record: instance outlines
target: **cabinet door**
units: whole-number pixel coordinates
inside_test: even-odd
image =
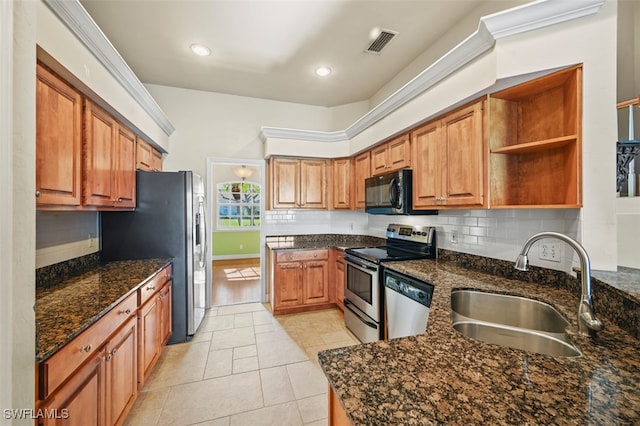
[[[470,206],[483,204],[484,170],[484,149],[482,117],[482,103],[478,102],[443,118],[442,129],[445,149],[441,158],[444,168],[442,188],[445,205],[466,205]]]
[[[118,125],[118,130],[114,156],[115,162],[113,178],[115,178],[115,190],[113,198],[115,207],[131,208],[135,207],[136,200],[135,157],[136,147],[135,134],[122,125]]]
[[[335,286],[336,302],[339,308],[344,311],[344,304],[345,282],[345,276],[344,257],[340,253],[336,259],[335,268]]]
[[[440,159],[440,146],[442,141],[440,121],[435,121],[419,128],[411,133],[411,137],[413,144],[413,153],[412,155],[414,167],[413,178],[413,207],[417,209],[436,206],[439,200],[441,192],[441,167],[444,167]]]
[[[160,339],[161,345],[164,345],[172,334],[172,283],[170,280],[161,291],[160,294],[161,314],[160,319]]]
[[[300,164],[298,160],[281,158],[272,158],[271,177],[272,209],[291,209],[299,207],[299,168]]]
[[[158,296],[154,296],[142,306],[138,313],[138,322],[139,332],[138,344],[139,348],[138,353],[138,382],[139,389],[142,387],[155,362],[160,350],[160,313],[161,307]]]
[[[328,264],[328,260],[323,260],[319,261],[310,261],[304,262],[303,269],[303,304],[326,303],[330,301],[329,293]]]
[[[411,166],[411,146],[410,135],[407,133],[387,143],[387,162],[390,170],[397,170]]]
[[[106,349],[106,402],[107,425],[121,424],[135,401],[138,393],[137,366],[137,326],[135,318],[131,318],[109,342]]]
[[[51,413],[57,413],[56,418],[49,418],[45,416],[42,420],[43,426],[99,426],[105,424],[106,391],[104,358],[105,350],[99,351],[62,386],[40,408]]]
[[[375,147],[370,151],[371,161],[371,172],[373,176],[389,171],[388,167],[387,152],[387,144],[382,144],[382,145]]]
[[[365,209],[365,179],[371,177],[371,170],[370,153],[368,151],[359,155],[354,158],[353,177],[352,183],[354,190],[354,209]]]
[[[64,205],[79,206],[81,202],[82,112],[82,99],[81,95],[60,79],[38,63],[37,68],[36,99],[36,205]]]
[[[275,265],[274,276],[274,309],[285,307],[298,306],[303,303],[302,294],[302,284],[303,280],[302,273],[302,262],[287,262],[285,263],[278,263]]]
[[[142,139],[138,137],[136,143],[136,168],[145,171],[152,171],[152,148],[147,142]]]
[[[114,162],[114,146],[116,139],[117,125],[112,116],[91,102],[86,99],[85,104],[85,133],[84,156],[84,191],[84,204],[95,206],[111,206],[114,192],[114,180],[111,175]]]
[[[300,182],[299,186],[300,192],[300,200],[299,207],[309,209],[326,209],[328,204],[326,195],[327,179],[327,162],[324,160],[300,160]]]
[[[152,149],[151,158],[151,167],[152,171],[162,171],[163,169],[163,160],[162,153],[156,149]]]
[[[351,206],[351,161],[349,158],[333,159],[332,166],[332,198],[333,202],[332,207],[335,209],[349,209]]]

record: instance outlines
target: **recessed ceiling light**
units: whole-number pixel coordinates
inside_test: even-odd
[[[194,53],[199,56],[207,56],[211,54],[211,50],[207,47],[203,45],[199,44],[192,44],[190,47],[193,53]]]
[[[332,71],[331,68],[330,68],[326,66],[321,66],[315,69],[315,73],[316,75],[321,77],[325,77],[331,74]]]

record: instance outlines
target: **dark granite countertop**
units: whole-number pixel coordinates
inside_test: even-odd
[[[114,306],[171,262],[171,259],[150,259],[146,260],[133,260],[109,262],[81,275],[67,279],[58,284],[49,287],[36,289],[35,315],[36,319],[36,362],[42,362],[104,315]]]
[[[330,234],[307,234],[305,235],[269,236],[265,239],[267,247],[274,250],[279,250],[318,249],[335,247],[343,249],[346,248],[379,246],[385,244],[385,239],[366,235]]]
[[[323,351],[317,357],[332,387],[353,423],[359,425],[388,424],[487,424],[531,425],[536,424],[640,424],[640,354],[636,337],[602,317],[606,327],[595,339],[575,335],[576,313],[579,295],[560,286],[538,284],[486,274],[447,263],[428,260],[387,263],[386,267],[429,281],[435,285],[427,332],[421,335]],[[452,328],[450,318],[451,289],[463,287],[526,296],[551,303],[573,324],[568,332],[583,356],[571,358],[546,356],[486,343],[463,336]],[[639,305],[632,305],[636,311]]]
[[[631,268],[619,266],[616,271],[606,271],[592,270],[591,273],[592,278],[596,279],[630,295],[640,303],[640,269]]]

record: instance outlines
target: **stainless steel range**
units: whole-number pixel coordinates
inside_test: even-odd
[[[432,258],[436,258],[436,232],[435,227],[395,224],[389,224],[386,233],[387,240],[385,246],[346,249],[344,258],[346,271],[345,298],[345,324],[364,344],[384,338],[384,295],[382,279],[383,262]]]

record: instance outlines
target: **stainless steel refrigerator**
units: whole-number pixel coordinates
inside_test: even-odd
[[[211,263],[208,259],[208,237],[205,216],[206,207],[204,183],[200,176],[190,171],[170,172],[151,172],[137,171],[136,176],[137,207],[133,212],[101,212],[101,223],[102,261],[155,258],[173,258],[172,333],[168,344],[184,342],[192,338],[201,322],[210,303],[210,291]]]

